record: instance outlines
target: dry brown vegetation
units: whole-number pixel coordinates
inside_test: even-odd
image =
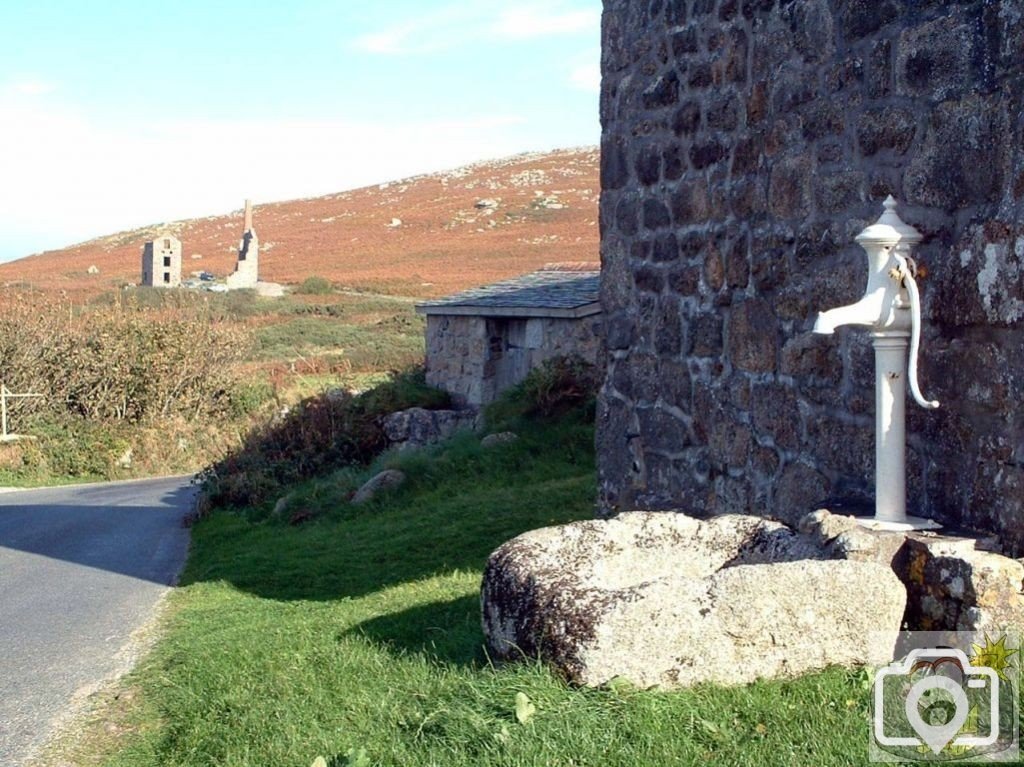
[[[195,314],[171,309],[143,310],[129,302],[77,311],[73,306],[53,301],[45,295],[17,293],[5,296],[0,307],[0,368],[6,385],[15,391],[44,393],[46,398],[21,400],[15,408],[23,415],[44,411],[69,413],[93,420],[150,422],[175,416],[193,418],[226,408],[235,379],[234,365],[244,357],[251,342],[239,328]]]
[[[389,372],[420,363],[423,356],[423,319],[414,313],[413,302],[526,272],[553,261],[595,261],[597,250],[598,153],[595,148],[526,155],[313,199],[256,205],[255,220],[261,243],[261,278],[299,287],[284,299],[262,299],[245,290],[219,295],[197,290],[123,289],[139,279],[142,243],[167,230],[183,239],[184,272],[210,271],[222,277],[233,270],[242,221],[240,212],[119,233],[82,244],[0,265],[0,379],[13,390],[44,392],[45,398],[12,404],[13,428],[40,438],[0,452],[0,482],[37,482],[72,476],[116,477],[196,470],[244,444],[247,432],[260,433],[282,408],[329,390],[362,390],[381,381]]]
[[[260,239],[260,271],[264,280],[296,284],[314,274],[344,286],[422,297],[433,297],[526,272],[552,261],[595,261],[597,253],[598,150],[593,148],[521,156],[311,199],[256,204],[255,223]],[[208,270],[222,277],[233,270],[242,223],[240,210],[230,214],[177,222],[117,234],[0,265],[0,282],[20,282],[82,294],[93,294],[139,278],[141,245],[162,231],[171,231],[183,240],[184,272]],[[92,264],[99,268],[99,274],[86,274]]]

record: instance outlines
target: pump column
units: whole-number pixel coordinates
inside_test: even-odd
[[[875,357],[876,387],[876,506],[875,521],[883,523],[906,524],[905,415],[905,403],[908,338],[910,333],[899,331],[881,331],[872,334]]]

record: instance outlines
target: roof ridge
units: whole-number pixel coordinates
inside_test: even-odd
[[[600,262],[574,261],[568,262],[555,262],[547,263],[538,271],[571,272],[600,272]]]

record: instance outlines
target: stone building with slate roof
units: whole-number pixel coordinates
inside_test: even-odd
[[[450,393],[459,406],[481,406],[493,401],[500,392],[521,381],[531,369],[555,356],[576,355],[596,364],[600,345],[599,265],[595,264],[549,264],[538,271],[512,279],[473,289],[440,300],[417,304],[416,311],[427,316],[426,353],[427,383]]]

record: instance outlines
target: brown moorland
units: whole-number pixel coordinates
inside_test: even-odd
[[[260,274],[262,280],[294,284],[316,274],[346,287],[431,298],[529,271],[553,261],[596,261],[598,252],[598,150],[592,147],[525,154],[320,197],[272,203],[255,202],[255,227],[260,239]],[[123,232],[0,265],[0,281],[7,286],[19,283],[76,294],[95,294],[139,279],[142,243],[168,231],[183,242],[183,277],[206,270],[222,278],[233,270],[242,224],[241,209],[225,215],[179,221]],[[88,274],[91,265],[100,273]]]

